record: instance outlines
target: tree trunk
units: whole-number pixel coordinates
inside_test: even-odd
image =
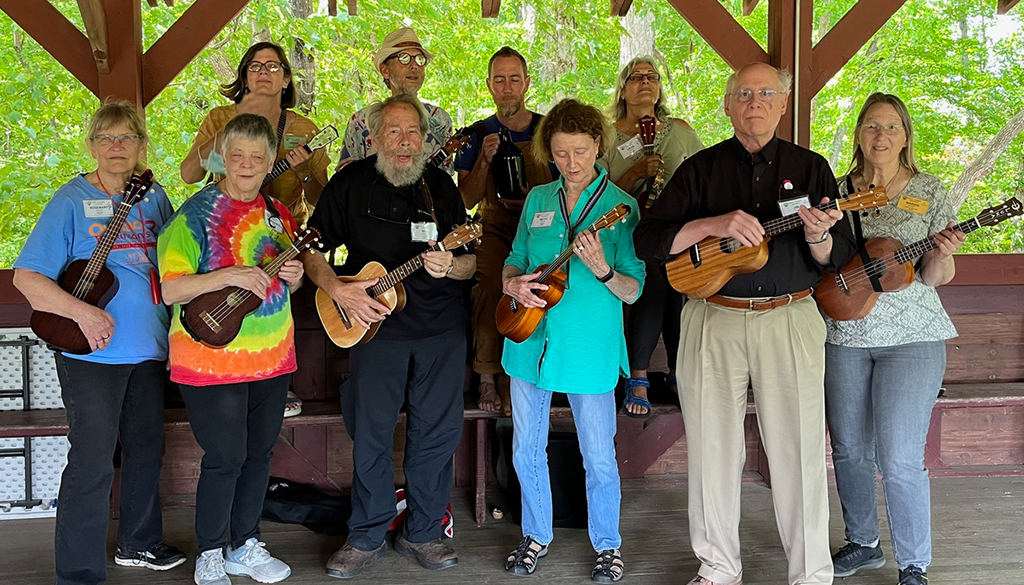
[[[1001,128],[985,147],[975,160],[968,164],[956,181],[950,191],[954,204],[955,209],[959,210],[977,180],[991,171],[995,162],[1017,135],[1024,131],[1024,109],[1022,109]]]
[[[634,3],[625,17],[620,18],[620,22],[624,30],[620,35],[620,47],[619,66],[620,70],[627,65],[630,60],[636,57],[655,54],[655,35],[653,26],[654,16],[652,10],[644,10],[639,14]]]
[[[306,52],[306,42],[301,38],[295,37],[289,49],[289,58],[292,70],[292,80],[296,95],[296,108],[303,113],[308,115],[312,111],[314,102],[316,83],[316,70],[315,57],[310,53]],[[290,0],[292,14],[297,18],[307,19],[314,11],[313,0]]]

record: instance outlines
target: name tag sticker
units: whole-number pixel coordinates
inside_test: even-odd
[[[306,138],[303,136],[289,135],[285,135],[282,140],[285,151],[290,151],[298,146],[306,143]]]
[[[630,140],[622,144],[617,147],[619,153],[625,160],[642,150],[643,146],[638,136],[635,136]]]
[[[436,225],[432,222],[415,222],[411,224],[411,237],[413,242],[427,242],[431,240],[437,241],[437,230]]]
[[[550,211],[546,212],[539,212],[535,213],[532,219],[530,227],[537,228],[543,228],[551,226],[555,215],[555,211]]]
[[[902,195],[898,202],[898,208],[920,215],[924,215],[928,210],[930,206],[930,202],[922,199],[906,195]]]
[[[805,195],[805,196],[778,201],[779,208],[783,216],[796,214],[801,206],[811,207],[809,197]]]
[[[113,202],[108,199],[89,199],[84,201],[84,213],[86,218],[94,219],[97,218],[108,218],[113,217]]]

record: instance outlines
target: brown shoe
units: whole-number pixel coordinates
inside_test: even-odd
[[[346,579],[354,577],[362,573],[366,567],[385,555],[387,551],[386,541],[376,549],[368,551],[358,549],[347,543],[333,554],[326,564],[326,574],[332,577]]]
[[[450,567],[458,563],[458,557],[453,548],[444,543],[439,539],[423,543],[413,543],[406,540],[404,536],[400,535],[395,538],[394,547],[396,552],[404,556],[414,556],[421,566],[428,569],[438,570]]]

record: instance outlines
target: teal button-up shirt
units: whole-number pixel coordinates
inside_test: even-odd
[[[502,364],[508,374],[546,390],[577,394],[600,394],[613,390],[621,374],[628,376],[629,366],[624,333],[622,302],[590,270],[577,256],[573,255],[563,268],[568,271],[567,288],[559,303],[549,310],[532,335],[521,344],[505,339]],[[549,263],[569,245],[569,230],[561,213],[558,195],[562,180],[532,188],[526,200],[510,255],[504,265],[517,267],[525,273],[533,273],[539,265]],[[635,256],[632,234],[639,219],[636,200],[609,181],[604,192],[578,227],[578,232],[587,228],[615,206],[623,202],[632,209],[626,220],[598,232],[608,264],[620,274],[634,278],[642,290],[645,274],[644,264]],[[570,222],[574,224],[606,174],[605,168],[597,167],[598,177],[582,193],[570,215]],[[554,214],[549,222],[546,214]]]

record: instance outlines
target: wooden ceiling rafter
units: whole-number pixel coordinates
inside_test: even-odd
[[[77,0],[86,30],[86,36],[89,42],[98,73],[103,74],[109,74],[107,21],[106,16],[101,0]]]
[[[760,0],[743,0],[742,12],[743,16],[750,16],[754,11]]]
[[[150,103],[201,51],[248,4],[249,0],[196,0],[145,53],[143,59],[144,82],[143,105]]]
[[[1000,16],[1006,14],[1018,4],[1019,0],[998,0],[997,12]]]
[[[501,0],[481,0],[481,13],[483,18],[497,18],[500,12]]]
[[[825,85],[881,28],[905,4],[906,0],[859,0],[819,41],[813,48],[810,82],[811,86],[811,95],[816,95]]]
[[[667,0],[677,11],[723,59],[731,68],[736,69],[754,61],[769,62],[768,54],[735,19],[718,0]]]
[[[610,14],[613,16],[623,17],[627,15],[632,5],[633,0],[611,0],[611,9]]]

